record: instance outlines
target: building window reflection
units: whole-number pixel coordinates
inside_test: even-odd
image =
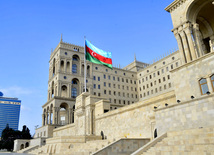
[[[205,94],[209,91],[207,83],[207,80],[204,78],[202,78],[199,82],[200,84],[200,88],[202,96],[204,94]]]
[[[214,92],[214,73],[211,77],[211,81],[213,90]]]

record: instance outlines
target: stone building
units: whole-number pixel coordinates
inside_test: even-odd
[[[62,39],[56,48],[52,53],[50,59],[48,89],[48,101],[43,106],[43,112],[42,116],[43,122],[42,126],[36,130],[35,138],[46,138],[46,145],[30,153],[75,154],[81,152],[87,154],[93,152],[100,155],[102,151],[106,151],[111,154],[116,154],[121,150],[128,152],[136,142],[126,142],[130,138],[141,139],[145,141],[148,139],[152,140],[133,154],[144,154],[149,149],[148,154],[160,153],[164,151],[169,154],[173,152],[180,153],[188,152],[194,154],[194,148],[198,150],[200,155],[213,152],[214,114],[214,16],[214,4],[213,0],[174,0],[165,10],[171,13],[173,25],[173,32],[178,43],[179,50],[178,50],[151,64],[147,64],[136,60],[122,69],[118,68],[109,69],[103,66],[87,62],[87,93],[83,93],[84,86],[83,81],[84,56],[83,47],[63,42]],[[97,146],[106,140],[113,143],[102,149]],[[176,142],[172,144],[173,136],[178,136]],[[157,144],[161,139],[166,140],[160,145]],[[159,151],[150,148],[152,146],[156,146]],[[123,141],[123,145],[114,145]],[[191,147],[186,146],[187,142]],[[205,137],[208,139],[199,139]],[[182,135],[185,140],[181,139]],[[164,138],[168,135],[168,139]],[[105,140],[99,141],[101,138]]]

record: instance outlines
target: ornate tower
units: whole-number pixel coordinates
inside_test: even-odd
[[[167,11],[171,13],[173,25],[174,27],[172,31],[173,32],[178,43],[180,53],[182,61],[183,64],[188,63],[208,53],[213,52],[214,52],[214,17],[213,19],[214,9],[213,0],[176,0],[165,9]]]

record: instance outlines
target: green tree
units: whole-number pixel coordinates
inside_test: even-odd
[[[14,129],[10,128],[8,124],[7,124],[5,129],[2,131],[2,135],[0,143],[0,149],[7,149],[8,151],[12,151],[13,149],[14,144],[14,140],[19,139],[30,139],[32,138],[30,134],[30,130],[28,129],[26,125],[24,125],[22,131],[17,130],[16,132]]]

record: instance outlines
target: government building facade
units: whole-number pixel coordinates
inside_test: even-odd
[[[35,154],[120,154],[121,150],[127,154],[147,154],[164,153],[168,154],[177,153],[194,153],[196,149],[199,155],[214,152],[213,148],[214,130],[214,29],[214,4],[213,0],[176,0],[164,9],[171,14],[173,25],[173,32],[177,41],[179,49],[165,56],[152,64],[140,62],[135,59],[132,63],[123,68],[115,67],[112,70],[104,66],[96,64],[86,61],[86,66],[84,66],[84,47],[67,43],[61,40],[55,49],[51,54],[49,62],[49,73],[47,102],[42,106],[43,110],[42,117],[42,126],[37,129],[30,149],[23,150]],[[84,67],[86,67],[87,84],[86,88],[87,92],[84,92]],[[197,143],[197,136],[194,135],[199,135],[205,139],[199,139],[200,143]],[[178,136],[177,141],[172,138]],[[21,145],[17,141],[16,146]],[[186,146],[187,142],[191,147]],[[41,143],[36,145],[36,141]],[[179,139],[183,137],[187,139]]]

